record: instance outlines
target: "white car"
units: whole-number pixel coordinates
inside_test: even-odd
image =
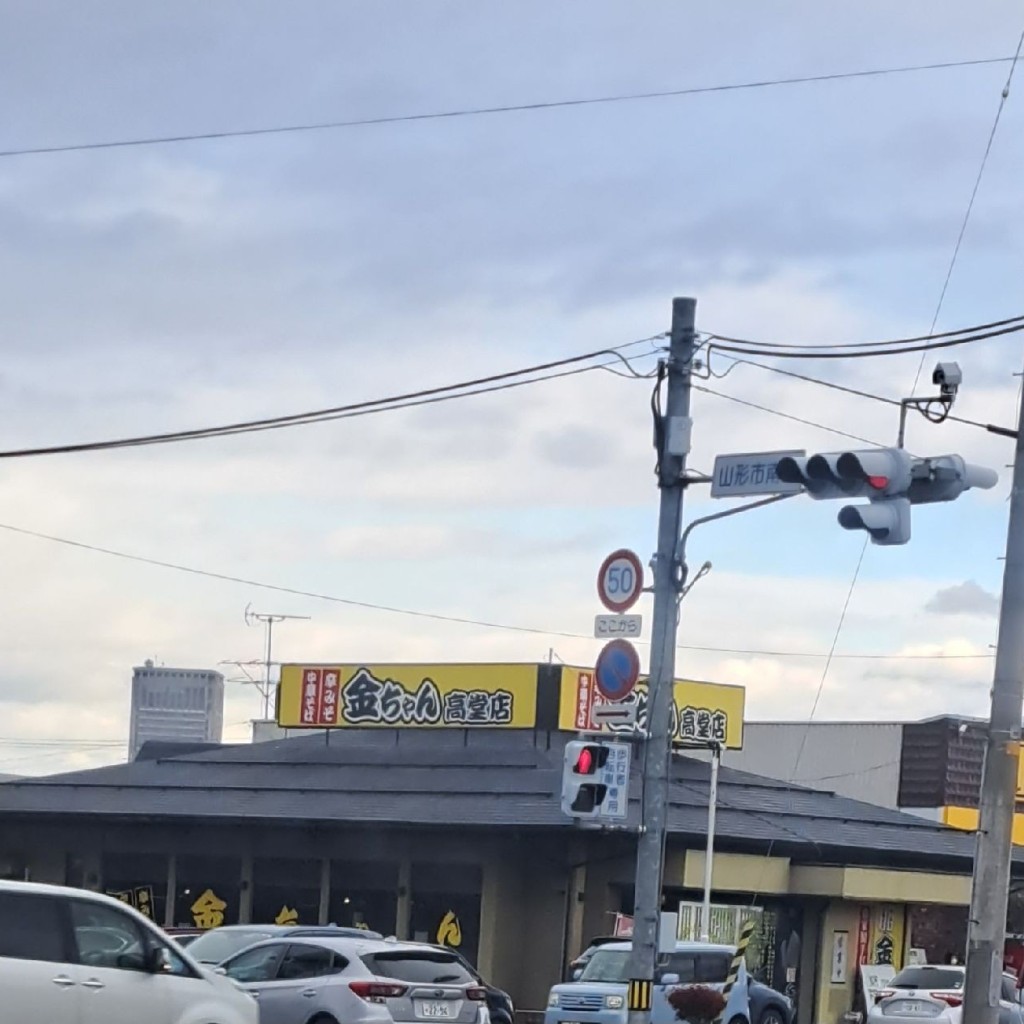
[[[231,980],[199,965],[141,914],[114,899],[88,891],[48,885],[0,880],[0,1016],[5,1021],[59,1024],[258,1024],[258,1006],[254,999]]]
[[[868,1024],[922,1024],[927,1021],[936,1024],[961,1024],[963,1013],[963,999],[966,969],[961,965],[918,965],[907,967],[896,974],[885,990],[877,994],[875,1005],[869,1009]],[[1022,1024],[1022,1016],[1013,976],[1007,974],[1003,979],[999,1013],[1000,1024]]]
[[[284,934],[253,945],[223,962],[217,969],[244,986],[259,999],[261,1024],[414,1024],[444,1022],[451,1024],[491,1024],[486,1004],[486,990],[453,952],[427,945],[390,940],[368,940],[322,935],[291,938]]]

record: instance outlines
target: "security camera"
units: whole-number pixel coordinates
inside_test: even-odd
[[[956,395],[959,387],[962,383],[963,375],[958,363],[954,362],[945,363],[941,362],[935,366],[932,377],[932,382],[940,387],[940,391],[943,397],[951,398]]]

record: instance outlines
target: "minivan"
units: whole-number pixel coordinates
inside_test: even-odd
[[[0,880],[0,991],[4,1020],[53,1024],[209,1024],[258,1024],[257,1002],[235,982],[201,966],[141,914],[118,900],[89,891],[42,884]]]
[[[631,953],[631,942],[623,941],[603,944],[593,952],[577,981],[554,986],[551,990],[545,1015],[545,1024],[625,1024],[627,1013],[628,966]],[[676,987],[697,984],[722,990],[732,962],[734,950],[727,946],[693,942],[677,942],[674,952],[660,957],[655,976],[651,1014],[652,1024],[676,1024],[676,1012],[667,1001],[668,993]],[[742,964],[737,981],[730,993],[722,1019],[725,1024],[750,1024],[747,973]]]

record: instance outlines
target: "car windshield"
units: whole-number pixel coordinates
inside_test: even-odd
[[[271,937],[271,932],[255,929],[233,929],[229,931],[214,930],[204,933],[189,944],[189,951],[195,960],[208,964],[219,964],[229,957],[255,943]]]
[[[362,957],[364,964],[375,975],[412,983],[471,985],[476,981],[454,955],[441,953],[424,953],[396,952],[369,954]]]
[[[890,988],[911,990],[926,989],[936,989],[946,991],[953,991],[963,989],[965,974],[963,968],[921,966],[905,968],[895,976],[889,986]]]
[[[627,968],[630,955],[630,950],[598,948],[593,954],[587,963],[578,981],[585,982],[627,982],[629,977]]]

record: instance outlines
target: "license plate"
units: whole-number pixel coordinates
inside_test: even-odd
[[[454,1004],[449,1001],[419,1001],[417,1008],[418,1016],[424,1019],[452,1019],[456,1016]]]
[[[931,1016],[933,1011],[930,1006],[922,1001],[908,1000],[901,1002],[898,1012],[904,1013],[908,1015]]]

